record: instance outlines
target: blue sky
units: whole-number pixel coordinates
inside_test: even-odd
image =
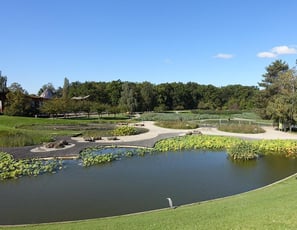
[[[108,81],[117,80],[138,82],[149,81],[156,84],[170,82],[196,82],[200,84],[212,84],[216,86],[223,86],[232,84],[255,85],[261,81],[266,66],[279,58],[293,67],[297,58],[297,25],[296,20],[297,4],[296,0],[179,0],[0,0],[1,17],[0,24],[0,70],[8,79],[8,85],[16,81],[30,93],[36,93],[44,84],[51,83],[56,87],[63,86],[64,78],[68,78],[70,82],[79,81]]]

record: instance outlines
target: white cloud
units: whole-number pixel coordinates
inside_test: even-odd
[[[278,46],[273,48],[272,47],[272,52],[273,52],[279,55],[286,54],[296,54],[297,52],[297,50],[296,49],[291,47],[291,48],[287,46]]]
[[[277,47],[273,47],[270,51],[266,52],[268,51],[258,53],[257,56],[261,58],[274,58],[280,55],[297,54],[297,49],[292,47],[284,46],[275,46]]]
[[[270,52],[261,52],[257,54],[258,57],[263,58],[274,58],[278,55],[277,54]]]
[[[214,58],[225,59],[230,59],[234,57],[234,55],[230,54],[218,53],[220,54],[215,55]]]

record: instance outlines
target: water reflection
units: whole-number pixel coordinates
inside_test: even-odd
[[[115,215],[168,207],[167,197],[171,197],[175,205],[179,205],[226,196],[246,191],[263,186],[297,172],[297,161],[273,156],[260,158],[256,161],[240,163],[228,160],[225,152],[186,151],[188,152],[170,152],[163,154],[147,155],[143,157],[136,156],[106,165],[84,168],[75,161],[66,161],[66,168],[57,174],[34,177],[26,177],[16,180],[0,182],[0,224],[20,224],[82,219]]]

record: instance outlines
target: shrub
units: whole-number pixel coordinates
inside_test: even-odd
[[[137,131],[135,127],[127,126],[120,126],[118,127],[114,130],[112,131],[112,135],[117,136],[124,136],[133,135],[137,134]]]
[[[199,127],[197,123],[185,121],[160,121],[155,124],[161,127],[167,128],[180,129],[195,129]]]
[[[159,141],[155,144],[154,149],[156,151],[162,152],[171,151],[188,150],[195,149],[206,149],[221,150],[229,148],[232,145],[241,141],[239,138],[229,137],[218,136],[198,135],[186,135],[186,136],[164,139]]]
[[[228,124],[226,125],[222,125],[217,128],[221,131],[237,133],[249,133],[253,134],[260,133],[264,133],[265,131],[264,129],[257,125],[243,124]]]
[[[258,156],[258,151],[252,143],[247,141],[242,141],[233,145],[228,148],[227,149],[228,154],[231,159],[236,160],[249,160],[256,159]]]

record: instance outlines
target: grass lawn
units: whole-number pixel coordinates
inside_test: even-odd
[[[297,181],[294,176],[277,184],[258,190],[226,198],[203,203],[185,206],[174,209],[169,209],[133,215],[98,219],[66,223],[61,223],[34,225],[6,228],[11,230],[14,229],[65,229],[69,230],[82,229],[167,229],[247,229],[297,229]]]
[[[15,117],[11,116],[6,116],[2,115],[4,116],[0,116],[0,147],[20,147],[30,145],[40,144],[44,142],[49,142],[54,138],[58,136],[71,136],[81,134],[84,136],[92,135],[93,136],[111,136],[110,132],[115,128],[115,124],[120,121],[116,120],[110,120],[106,121],[105,118],[99,119],[95,118],[85,119],[78,118],[72,119],[66,119],[58,118],[54,119],[44,118]],[[145,131],[137,129],[138,132],[143,132]]]

